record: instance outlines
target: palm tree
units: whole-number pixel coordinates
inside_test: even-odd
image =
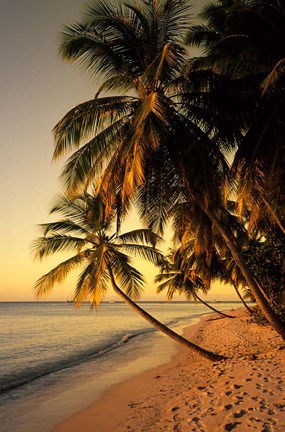
[[[284,150],[283,146],[285,102],[284,98],[285,30],[285,8],[283,3],[277,0],[245,0],[241,1],[233,0],[223,0],[206,5],[200,15],[207,25],[192,26],[188,34],[188,43],[203,48],[204,56],[196,61],[196,67],[209,68],[248,84],[248,90],[254,98],[256,107],[251,107],[248,114],[250,122],[245,139],[241,141],[233,166],[233,178],[239,182],[237,191],[240,208],[246,207],[250,209],[250,225],[254,227],[267,224],[279,227],[284,236],[285,231],[284,216]]]
[[[251,0],[238,1],[234,0],[222,0],[215,3],[211,2],[202,10],[201,17],[206,21],[206,25],[193,26],[188,34],[188,42],[193,45],[202,47],[204,51],[204,56],[195,62],[195,67],[208,69],[229,76],[237,81],[247,82],[251,101],[255,102],[256,107],[248,111],[248,124],[245,138],[240,141],[232,168],[232,176],[241,212],[245,209],[249,212],[249,228],[256,228],[265,234],[267,229],[266,225],[280,227],[283,236],[285,231],[284,224],[284,157],[285,153],[283,144],[285,103],[284,94],[284,70],[285,36],[284,32],[285,16],[283,3],[276,0],[269,1]],[[247,283],[253,291],[254,296],[269,321],[272,321],[263,307],[267,308],[266,302],[263,302],[255,286],[251,284],[247,274],[242,270]],[[235,255],[236,264],[240,262],[240,257]],[[284,330],[281,333],[284,338]]]
[[[139,299],[142,291],[143,279],[141,273],[132,266],[128,253],[149,260],[158,265],[162,258],[161,253],[153,246],[160,238],[151,231],[146,229],[141,229],[122,234],[109,234],[113,221],[113,217],[104,218],[104,207],[98,198],[87,193],[72,200],[61,195],[50,213],[60,213],[64,218],[57,222],[40,225],[44,235],[34,242],[35,257],[40,259],[61,251],[76,251],[75,255],[61,263],[39,279],[36,283],[35,288],[37,297],[47,294],[56,283],[62,283],[70,272],[79,266],[84,268],[79,276],[75,291],[74,300],[79,307],[87,298],[93,306],[99,307],[100,303],[104,297],[109,285],[111,285],[115,293],[136,312],[157,329],[194,352],[210,360],[221,360],[222,356],[208,351],[192,343],[168,328],[145,311],[134,301]]]
[[[183,79],[188,65],[186,51],[182,44],[189,18],[189,5],[187,1],[154,0],[138,3],[131,2],[108,4],[100,0],[87,8],[83,22],[65,28],[60,51],[64,59],[81,63],[96,77],[100,75],[103,82],[95,98],[74,108],[56,125],[54,132],[56,145],[54,155],[55,159],[71,150],[76,150],[67,162],[62,174],[67,192],[71,195],[94,185],[96,193],[100,194],[105,203],[107,217],[116,207],[119,213],[126,212],[133,200],[139,205],[146,202],[149,209],[153,203],[152,193],[158,192],[163,200],[156,200],[156,209],[161,218],[159,226],[163,227],[170,198],[172,205],[184,198],[183,194],[187,193],[187,199],[196,203],[220,231],[268,320],[276,330],[285,336],[285,329],[265,300],[250,271],[245,264],[228,227],[222,225],[221,218],[223,213],[222,188],[228,169],[225,154],[240,136],[240,126],[236,129],[227,122],[230,118],[228,106],[223,108],[223,115],[210,101],[223,96],[220,79],[212,74],[202,89],[190,80]],[[124,92],[124,96],[99,97],[103,91]],[[167,167],[168,173],[163,178],[161,166]]]
[[[242,297],[238,289],[241,280],[244,286],[246,283],[239,268],[236,264],[225,243],[223,238],[207,216],[201,209],[197,208],[185,202],[182,204],[176,205],[170,210],[169,215],[172,219],[172,223],[174,234],[174,243],[179,246],[173,256],[177,269],[183,269],[183,273],[191,276],[194,280],[198,279],[203,281],[203,286],[207,293],[210,289],[212,281],[217,280],[232,285],[241,301],[251,315],[251,310]],[[248,244],[248,234],[245,228],[243,220],[235,215],[236,211],[236,203],[228,200],[227,205],[228,210],[224,215],[226,218],[225,224],[230,226],[239,245]]]
[[[214,312],[228,318],[233,318],[233,317],[218,310],[203,300],[197,293],[200,291],[205,294],[209,291],[200,277],[198,277],[195,271],[192,273],[188,268],[188,262],[186,263],[184,259],[181,259],[179,249],[175,252],[172,252],[161,265],[161,273],[155,277],[155,282],[161,282],[157,288],[158,294],[167,288],[167,300],[172,301],[174,294],[177,292],[185,295],[188,301],[193,300],[198,301]]]

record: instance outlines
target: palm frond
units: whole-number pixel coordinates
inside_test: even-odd
[[[91,140],[70,156],[63,169],[60,177],[68,194],[75,194],[83,189],[87,189],[93,181],[94,184],[102,173],[107,164],[117,151],[118,147],[120,147],[121,139],[124,133],[128,128],[129,117],[124,117],[99,133]]]
[[[64,26],[61,36],[61,44],[59,49],[59,53],[63,59],[72,62],[77,62],[91,73],[94,77],[103,72],[107,79],[117,75],[118,71],[124,72],[124,63],[122,57],[116,51],[100,31],[101,30],[88,25],[82,24],[74,24],[69,26]]]
[[[146,67],[144,72],[140,78],[140,84],[141,88],[147,92],[151,88],[154,90],[159,87],[160,83],[168,82],[174,79],[179,75],[182,65],[185,61],[185,54],[183,49],[168,43],[163,46],[161,51],[151,63]]]
[[[80,250],[86,246],[86,240],[78,237],[69,236],[65,235],[54,235],[51,237],[40,237],[32,243],[32,247],[34,258],[42,260],[43,258],[61,251],[69,252],[75,250]]]
[[[103,246],[100,246],[97,250],[92,253],[92,259],[89,259],[89,262],[83,270],[78,279],[75,291],[74,299],[79,307],[87,298],[90,302],[91,307],[95,305],[97,308],[100,304],[108,288],[109,278],[107,270],[107,265],[104,254],[105,250]]]
[[[127,296],[134,300],[139,300],[142,294],[143,290],[144,279],[141,273],[132,266],[129,261],[130,261],[129,257],[117,251],[116,252],[116,258],[111,264],[112,270],[114,271],[115,275]]]
[[[68,151],[77,149],[83,140],[88,139],[92,134],[95,135],[115,122],[127,116],[132,112],[134,103],[137,99],[127,96],[113,97],[105,98],[93,99],[78,105],[67,113],[57,124],[53,129],[55,143],[54,160],[63,155]]]
[[[62,194],[58,194],[54,199],[54,201],[50,211],[50,214],[58,213],[63,216],[65,221],[71,221],[76,224],[82,227],[82,228],[86,228],[87,221],[86,204],[87,194],[85,199],[79,196],[75,197],[72,199]]]
[[[73,222],[74,221],[66,219],[58,222],[54,222],[42,224],[38,225],[43,232],[44,236],[48,236],[56,235],[56,233],[63,235],[65,235],[71,233],[74,235],[80,235],[84,236],[89,232],[83,226]]]
[[[284,81],[285,71],[285,58],[281,58],[277,63],[263,81],[261,85],[262,92],[262,96],[263,96],[269,92],[273,93],[275,89],[282,79],[282,81]]]
[[[138,229],[125,233],[123,233],[117,236],[116,239],[119,243],[131,242],[136,243],[142,243],[146,244],[148,243],[154,246],[159,242],[163,241],[162,237],[153,232],[152,230],[148,229]]]
[[[157,266],[160,266],[162,261],[163,261],[163,256],[162,252],[152,247],[144,245],[140,245],[130,244],[125,243],[122,247],[122,249],[133,256],[144,259],[144,260],[148,261]]]
[[[125,199],[134,194],[134,192],[139,185],[143,184],[144,180],[145,180],[143,167],[144,161],[144,154],[141,144],[140,146],[137,140],[134,144],[132,151],[132,156],[126,161],[124,177],[121,189],[121,194],[123,203]]]
[[[173,0],[167,0],[159,2],[158,13],[158,19],[159,27],[161,31],[161,44],[168,42],[172,42],[180,43],[184,42],[184,36],[189,27],[189,23],[192,17],[192,13],[191,11],[192,7],[187,0],[171,1]]]
[[[169,302],[173,300],[174,295],[177,291],[177,287],[173,284],[171,280],[167,280],[159,285],[158,287],[157,285],[157,292],[158,294],[167,289],[167,295],[166,293],[167,301],[169,301]]]
[[[111,78],[107,79],[101,84],[96,92],[95,97],[96,98],[98,98],[102,92],[107,93],[105,92],[115,91],[117,95],[117,93],[121,92],[125,94],[126,93],[133,88],[133,83],[131,83],[121,74],[116,75],[118,76],[112,76]]]
[[[144,36],[142,22],[141,21],[142,17],[139,11],[139,6],[133,3],[125,3],[117,2],[115,9],[112,5],[107,6],[105,2],[100,1],[95,4],[90,5],[87,11],[87,16],[89,17],[88,24],[92,27],[98,28],[104,35],[104,40],[112,46],[115,52],[121,53],[124,52],[125,58],[133,59],[133,63],[137,60],[141,67],[143,64],[143,56],[141,52],[142,39]]]
[[[36,298],[39,298],[43,296],[48,294],[53,288],[55,284],[59,284],[63,283],[66,278],[71,271],[75,268],[83,263],[85,259],[85,252],[81,252],[76,255],[63,262],[46,274],[44,275],[36,281],[34,289],[35,289]]]

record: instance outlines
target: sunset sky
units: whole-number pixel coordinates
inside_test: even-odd
[[[63,115],[74,106],[93,97],[96,91],[96,85],[80,67],[62,62],[57,53],[59,31],[63,24],[79,20],[86,1],[82,0],[0,0],[0,48],[1,56],[0,79],[1,94],[0,101],[0,153],[1,157],[0,186],[2,197],[0,219],[1,240],[0,257],[0,301],[21,301],[34,300],[33,287],[35,280],[59,262],[60,256],[43,262],[34,262],[31,255],[31,243],[39,235],[35,225],[49,221],[48,214],[53,198],[61,190],[58,178],[63,162],[51,163],[53,149],[52,128]],[[64,300],[72,297],[73,280],[69,280],[63,287],[56,287],[47,300]],[[233,293],[223,295],[223,291],[218,289],[212,296],[226,298],[231,298]],[[150,298],[156,292],[148,286],[144,299]],[[197,6],[206,2],[196,1]]]

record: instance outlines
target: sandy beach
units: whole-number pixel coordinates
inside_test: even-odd
[[[55,428],[53,432],[164,432],[169,431],[188,432],[252,431],[267,432],[281,432],[285,430],[285,342],[271,328],[248,322],[249,317],[244,310],[231,312],[235,319],[221,318],[216,315],[207,316],[200,323],[186,328],[184,333],[186,337],[204,347],[226,356],[227,360],[214,363],[204,359],[182,347],[172,359],[170,363],[150,370],[127,381],[113,386],[88,408],[70,417]]]

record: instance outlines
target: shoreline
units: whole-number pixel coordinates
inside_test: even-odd
[[[85,409],[80,411],[69,417],[52,429],[52,432],[85,432],[93,430],[100,432],[104,432],[117,431],[116,427],[120,425],[128,415],[128,411],[138,404],[135,401],[139,393],[140,398],[149,393],[156,385],[161,373],[167,370],[170,365],[179,363],[181,355],[183,357],[186,348],[172,341],[176,346],[175,351],[169,358],[167,362],[163,362],[123,381],[113,385],[99,396],[90,406]],[[207,319],[210,315],[205,316],[200,318],[198,322],[189,325],[183,328],[183,336],[193,340],[200,327],[203,325],[203,321]],[[96,426],[94,423],[94,418],[96,418]]]
[[[54,428],[52,432],[85,432],[93,430],[97,432],[138,432],[195,431],[216,432],[233,430],[243,432],[249,430],[282,432],[285,428],[285,356],[284,341],[268,327],[263,327],[247,323],[248,317],[243,309],[231,312],[236,318],[221,318],[214,314],[204,316],[199,323],[184,328],[184,335],[192,341],[208,349],[228,357],[227,360],[213,363],[192,353],[184,347],[178,345],[178,351],[167,364],[163,364],[111,387],[87,408],[66,419]]]
[[[55,427],[51,432],[88,432],[92,430],[96,430],[96,432],[124,431],[126,429],[119,429],[123,424],[129,413],[133,408],[139,406],[141,402],[137,402],[137,397],[139,392],[140,399],[147,395],[157,384],[161,375],[167,371],[170,365],[175,366],[179,364],[184,358],[185,352],[188,353],[188,349],[176,343],[176,352],[170,357],[168,362],[151,368],[128,379],[113,385],[103,393],[87,408],[69,417]],[[203,322],[211,315],[207,314],[206,316],[200,318],[198,322],[187,326],[183,330],[183,336],[194,341],[196,334],[203,325]]]

